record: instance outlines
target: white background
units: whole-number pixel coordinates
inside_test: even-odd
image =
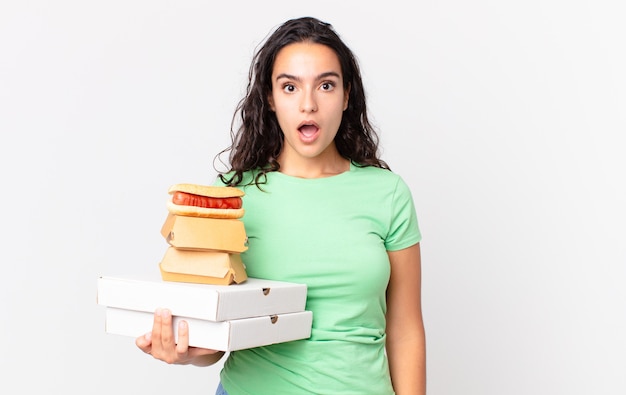
[[[175,393],[213,394],[220,365],[208,368],[169,366],[141,354],[131,338],[104,334],[104,307],[96,305],[96,280],[99,275],[154,271],[167,246],[158,232],[166,216],[166,188],[177,182],[211,183],[215,175],[212,158],[227,145],[232,112],[244,89],[249,63],[255,46],[278,24],[291,17],[313,15],[332,23],[360,59],[373,120],[380,129],[384,157],[412,188],[422,229],[424,311],[428,346],[428,383],[430,395],[626,394],[626,307],[625,194],[626,70],[624,8],[619,0],[421,1],[210,2],[206,1],[33,1],[3,1],[0,6],[0,155],[2,206],[0,300],[0,365],[3,387],[12,393],[155,394]]]

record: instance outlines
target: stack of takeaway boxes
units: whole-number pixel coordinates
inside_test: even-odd
[[[160,277],[156,271],[141,275],[103,276],[98,278],[97,304],[105,306],[105,333],[137,337],[151,331],[155,311],[159,308],[167,308],[172,312],[174,333],[176,338],[179,320],[185,320],[189,327],[189,345],[223,351],[230,351],[307,338],[311,335],[312,313],[305,310],[307,288],[305,284],[276,281],[248,277],[240,253],[247,249],[247,239],[243,222],[239,219],[229,218],[208,218],[175,214],[170,211],[160,232],[169,245],[159,265]]]

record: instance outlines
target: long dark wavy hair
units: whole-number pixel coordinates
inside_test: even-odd
[[[340,38],[331,25],[312,17],[303,17],[286,21],[275,30],[255,53],[249,71],[246,95],[238,104],[231,125],[231,146],[218,153],[216,160],[229,151],[230,171],[220,172],[219,177],[226,185],[237,186],[243,182],[243,173],[252,170],[256,170],[254,179],[249,182],[258,185],[264,182],[266,173],[280,170],[280,166],[277,159],[283,147],[284,138],[275,114],[270,108],[268,98],[272,90],[271,77],[276,56],[283,47],[293,43],[310,42],[324,45],[332,49],[337,54],[343,75],[344,89],[349,90],[348,106],[344,113],[334,141],[340,155],[358,166],[375,166],[380,168],[389,169],[388,165],[379,157],[379,137],[367,117],[366,98],[359,66],[353,53]],[[236,121],[240,121],[240,125],[235,132]]]

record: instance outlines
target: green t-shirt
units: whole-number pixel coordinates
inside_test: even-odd
[[[351,165],[349,172],[326,178],[303,179],[276,172],[269,173],[262,192],[254,185],[241,187],[246,194],[243,198],[245,213],[243,219],[248,239],[248,250],[241,255],[249,277],[303,283],[307,284],[306,310],[313,311],[312,335],[308,339],[231,352],[220,374],[222,383],[229,395],[370,394],[382,395],[393,394],[385,351],[385,295],[390,273],[387,251],[399,250],[418,243],[421,238],[411,192],[400,176],[384,169]]]

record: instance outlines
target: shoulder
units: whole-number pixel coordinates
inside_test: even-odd
[[[388,169],[380,168],[372,166],[362,167],[355,164],[353,172],[355,180],[373,193],[391,194],[394,199],[412,199],[412,193],[409,186],[402,176]]]
[[[355,177],[361,178],[369,182],[392,183],[392,184],[403,183],[402,177],[396,173],[388,169],[381,168],[373,166],[362,166],[355,164],[352,171]]]

